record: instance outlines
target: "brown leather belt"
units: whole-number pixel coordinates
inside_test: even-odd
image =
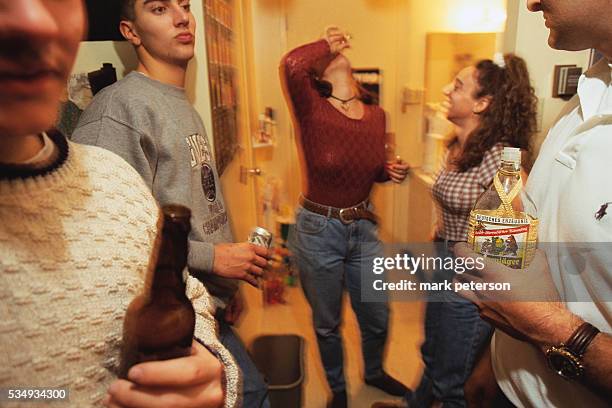
[[[300,204],[306,209],[317,214],[338,219],[344,224],[351,224],[354,220],[365,219],[377,224],[378,220],[377,216],[372,212],[367,209],[370,200],[366,200],[354,206],[346,208],[338,208],[319,204],[309,200],[302,196],[300,199]]]

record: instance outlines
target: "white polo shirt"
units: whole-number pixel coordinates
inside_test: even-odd
[[[579,245],[586,243],[612,242],[612,203],[603,219],[597,220],[595,214],[605,203],[612,202],[612,107],[611,64],[602,60],[579,78],[578,94],[569,102],[543,144],[526,186],[527,191],[535,202],[540,223],[538,241],[542,243],[574,243],[583,247],[579,256],[564,249],[556,250],[548,245],[547,256],[556,286],[571,311],[608,334],[612,332],[612,251],[599,250],[601,245]],[[518,341],[497,330],[492,341],[492,362],[498,384],[510,401],[519,407],[609,407],[607,403],[580,384],[564,380],[548,368],[543,354],[530,344]]]

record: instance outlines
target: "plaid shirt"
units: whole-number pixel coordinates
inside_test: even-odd
[[[432,189],[433,198],[436,204],[438,219],[435,233],[441,238],[453,241],[466,241],[469,222],[469,215],[476,201],[491,183],[500,165],[501,156],[504,145],[497,144],[485,153],[480,164],[464,172],[446,170],[446,159],[438,174]]]

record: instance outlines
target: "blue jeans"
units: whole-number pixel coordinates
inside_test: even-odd
[[[352,308],[356,315],[360,327],[366,380],[382,375],[382,362],[387,333],[389,310],[386,302],[374,303],[370,302],[366,303],[361,302],[361,277],[362,265],[371,265],[373,258],[382,255],[382,245],[378,239],[376,225],[367,220],[357,220],[349,224],[343,224],[340,220],[320,215],[300,207],[297,214],[295,227],[290,232],[289,243],[296,259],[303,290],[312,310],[313,321],[320,353],[328,382],[333,392],[344,391],[346,386],[343,370],[343,351],[341,338],[339,332],[343,291],[345,286],[349,294]]]
[[[232,354],[236,363],[239,367],[242,373],[243,390],[242,401],[242,406],[246,408],[270,408],[270,403],[268,399],[268,389],[263,377],[254,364],[245,347],[232,328],[223,318],[216,319],[219,325],[219,338],[224,347]]]
[[[430,407],[434,399],[441,402],[443,407],[466,407],[464,396],[464,385],[472,372],[476,359],[488,342],[492,333],[492,327],[480,318],[477,306],[453,292],[442,292],[428,299],[425,315],[425,340],[421,348],[422,357],[425,367],[420,383],[416,390],[408,400],[410,407]],[[433,277],[434,281],[452,280],[454,271],[436,271]],[[445,248],[445,244],[441,244],[437,255],[443,258],[453,254]]]

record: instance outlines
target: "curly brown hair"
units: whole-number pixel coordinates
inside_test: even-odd
[[[534,89],[531,85],[529,75],[525,61],[512,53],[504,56],[505,67],[501,67],[490,60],[481,60],[475,65],[478,88],[475,94],[475,98],[488,97],[492,98],[489,105],[481,114],[480,126],[471,133],[467,140],[462,153],[455,163],[460,172],[466,171],[480,164],[486,151],[499,143],[513,147],[517,147],[527,153],[523,155],[524,162],[529,162],[530,142],[532,136],[537,130],[536,114],[537,110],[537,100]]]

